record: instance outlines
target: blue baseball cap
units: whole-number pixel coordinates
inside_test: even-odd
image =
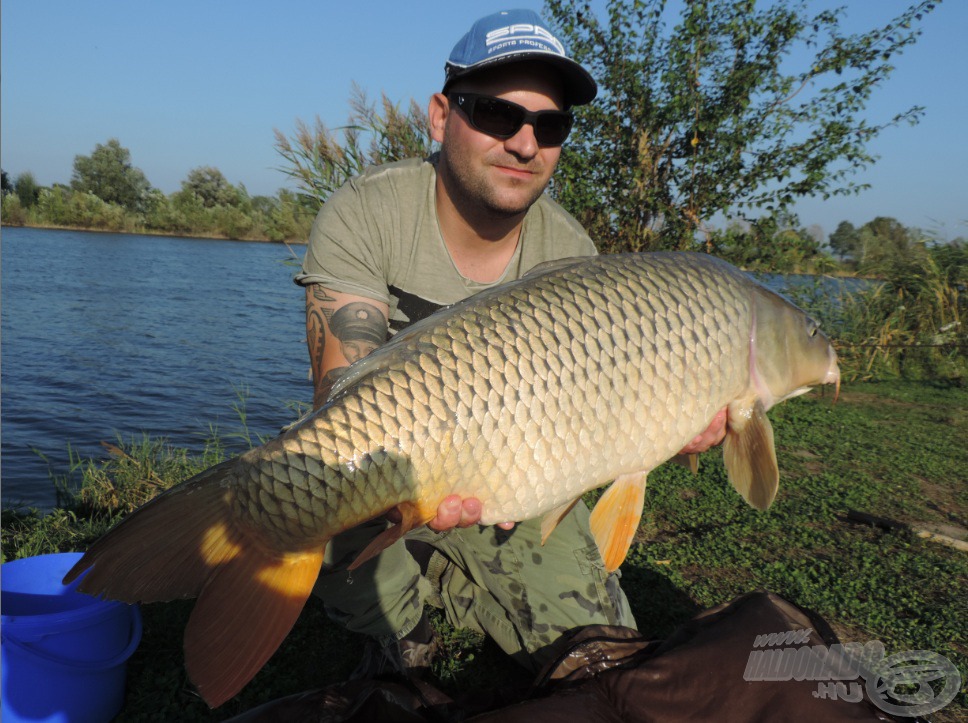
[[[482,70],[514,62],[537,60],[551,64],[558,70],[564,83],[566,102],[569,106],[589,103],[597,95],[597,84],[588,71],[568,56],[563,43],[550,31],[538,14],[531,10],[519,9],[498,12],[478,20],[454,47],[445,65],[444,93],[458,79]]]

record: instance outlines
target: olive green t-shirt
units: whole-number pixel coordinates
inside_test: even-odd
[[[294,280],[301,285],[318,283],[337,292],[353,294],[389,304],[391,332],[397,331],[439,309],[499,283],[515,280],[539,263],[563,257],[595,255],[596,247],[577,221],[544,193],[526,214],[517,248],[502,277],[491,283],[478,283],[460,274],[442,238],[436,214],[435,195],[436,170],[433,159],[411,159],[373,167],[346,183],[327,200],[314,221],[302,268]]]

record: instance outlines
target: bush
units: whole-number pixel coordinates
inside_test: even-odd
[[[2,197],[2,208],[0,208],[0,216],[2,216],[2,222],[4,225],[17,226],[23,226],[27,217],[26,210],[22,207],[19,197],[14,194],[7,194]]]

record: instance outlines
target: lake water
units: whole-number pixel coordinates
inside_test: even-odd
[[[140,438],[142,433],[165,437],[175,446],[201,451],[214,424],[223,436],[242,431],[236,410],[239,390],[248,389],[244,404],[251,434],[273,434],[296,416],[291,403],[312,401],[305,339],[303,291],[291,281],[304,249],[276,244],[92,233],[4,227],[0,239],[0,291],[2,298],[0,329],[0,473],[3,507],[20,504],[47,509],[57,501],[49,472],[64,475],[69,467],[68,447],[84,457],[104,458],[100,441]]]
[[[248,431],[254,436],[274,433],[297,416],[292,404],[312,401],[305,337],[303,291],[290,280],[306,247],[245,242],[10,228],[2,229],[0,352],[0,472],[3,506],[25,505],[48,509],[57,504],[51,473],[62,476],[69,470],[69,448],[82,457],[100,459],[107,456],[99,442],[138,439],[144,434],[166,438],[173,446],[202,451],[214,425],[231,449],[232,435],[242,430],[235,408],[244,389]],[[773,276],[764,280],[773,287],[796,286],[813,280]]]

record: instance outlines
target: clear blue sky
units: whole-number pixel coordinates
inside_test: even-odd
[[[476,18],[515,3],[376,0],[269,0],[133,2],[129,0],[5,0],[0,7],[2,65],[0,147],[3,168],[12,177],[30,170],[40,184],[69,183],[75,154],[89,154],[96,144],[117,137],[152,184],[170,194],[195,166],[214,165],[233,183],[244,183],[250,193],[272,195],[288,184],[273,148],[273,128],[290,133],[297,117],[311,122],[317,114],[331,127],[345,122],[354,81],[376,99],[383,90],[396,102],[416,98],[422,105],[442,84],[444,61],[454,43]],[[801,223],[820,225],[827,234],[843,219],[859,225],[879,215],[895,216],[904,224],[932,230],[943,239],[968,235],[968,139],[968,93],[963,89],[968,68],[968,1],[947,0],[924,21],[921,41],[896,59],[897,71],[868,107],[870,122],[881,122],[914,104],[927,106],[926,116],[917,127],[903,126],[883,132],[872,149],[882,159],[857,179],[873,186],[860,196],[799,204]],[[842,4],[849,6],[845,30],[856,32],[880,26],[910,5],[904,0],[810,0],[811,11]],[[539,2],[517,3],[541,11]]]

